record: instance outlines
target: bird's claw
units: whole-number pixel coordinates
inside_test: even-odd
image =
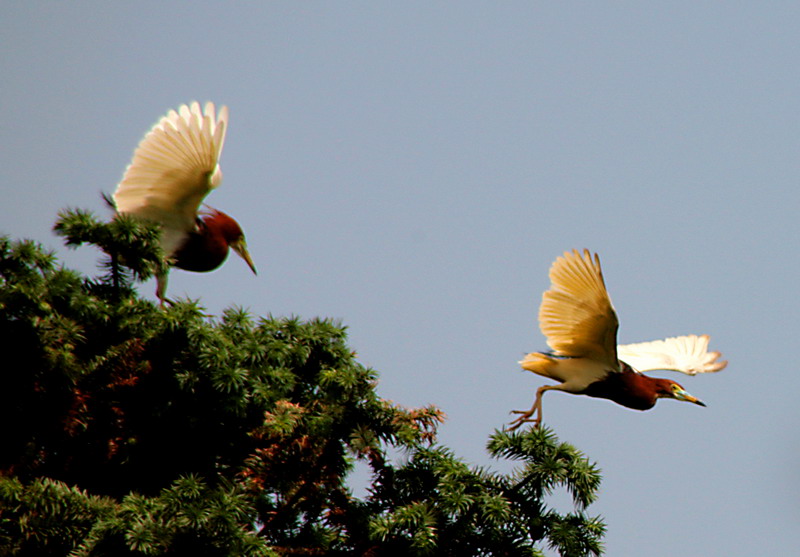
[[[531,416],[535,413],[533,409],[528,411],[512,410],[511,413],[516,414],[520,414],[520,416],[513,420],[505,430],[506,432],[510,432],[514,431],[526,423],[534,423],[533,428],[539,428],[541,421],[541,417],[531,418]]]

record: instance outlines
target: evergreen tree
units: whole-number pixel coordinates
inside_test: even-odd
[[[195,301],[181,301],[162,308],[138,297],[133,284],[165,268],[155,227],[122,217],[105,224],[83,211],[66,211],[54,228],[70,246],[92,243],[104,252],[103,274],[91,279],[59,266],[55,256],[32,242],[0,238],[0,344],[5,359],[0,372],[0,556],[94,556],[451,555],[539,555],[545,545],[569,557],[600,554],[604,523],[583,513],[598,492],[599,472],[584,456],[545,429],[492,434],[487,447],[492,456],[520,461],[517,471],[505,475],[466,465],[449,450],[436,444],[436,430],[444,415],[434,407],[406,409],[376,396],[377,373],[359,364],[346,342],[345,327],[328,319],[254,318],[242,309],[229,309],[219,319],[207,316]],[[359,459],[373,470],[367,496],[356,498],[347,487],[347,475]],[[547,507],[546,496],[560,486],[573,496],[575,512],[562,515]],[[405,451],[406,459],[399,464],[386,458],[387,449]]]

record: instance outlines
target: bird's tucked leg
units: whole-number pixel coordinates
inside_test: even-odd
[[[535,428],[538,428],[542,420],[542,398],[545,391],[553,389],[559,389],[560,385],[546,385],[537,389],[536,397],[533,405],[528,411],[512,410],[512,413],[521,415],[511,422],[505,431],[510,432],[516,430],[525,423],[533,423]],[[530,417],[536,414],[535,419]]]

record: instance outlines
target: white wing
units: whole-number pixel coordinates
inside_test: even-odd
[[[720,371],[727,365],[727,361],[717,361],[721,356],[720,352],[708,352],[709,335],[689,335],[648,342],[624,345],[618,345],[617,350],[618,358],[638,371],[663,370],[679,371],[691,375],[703,373]]]
[[[118,211],[154,221],[162,225],[164,232],[162,239],[163,249],[168,255],[175,251],[187,232],[194,229],[197,212],[205,196],[221,183],[222,175],[218,162],[224,142],[228,119],[228,107],[222,106],[217,117],[213,103],[207,103],[202,114],[199,103],[193,102],[190,106],[182,105],[177,112],[173,110],[159,120],[140,142],[126,171],[113,196]]]

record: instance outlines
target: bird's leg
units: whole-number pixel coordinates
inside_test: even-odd
[[[541,421],[541,415],[534,419],[529,418],[538,410],[539,414],[541,414],[541,406],[537,400],[529,411],[514,410],[510,411],[514,414],[521,414],[517,418],[513,420],[505,430],[506,432],[510,432],[514,431],[520,427],[525,423],[534,422],[534,427],[538,427]]]
[[[535,428],[538,428],[542,420],[542,398],[545,391],[557,387],[550,385],[546,385],[537,389],[536,397],[533,405],[528,411],[512,410],[512,413],[521,415],[514,420],[513,420],[505,430],[509,432],[516,430],[524,423],[533,423]],[[533,414],[536,414],[536,418],[530,419]]]
[[[168,277],[167,272],[162,274],[158,274],[156,278],[157,280],[157,285],[156,294],[159,300],[160,305],[162,308],[167,300],[165,296],[166,291],[167,287]]]

